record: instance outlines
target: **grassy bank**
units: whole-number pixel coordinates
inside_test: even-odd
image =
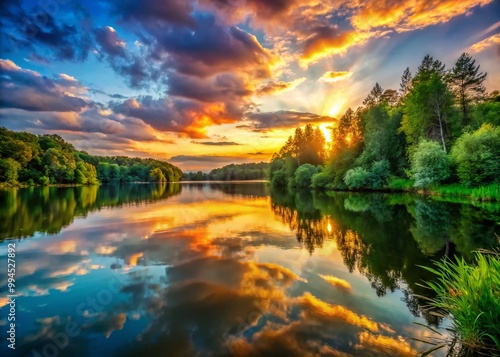
[[[500,184],[493,184],[475,187],[468,187],[459,184],[435,185],[425,189],[418,189],[414,187],[414,180],[409,179],[395,178],[390,181],[387,187],[375,189],[369,189],[365,188],[361,189],[331,189],[327,191],[367,192],[411,192],[435,196],[454,197],[468,199],[478,201],[500,201]]]
[[[468,264],[462,259],[453,262],[446,258],[436,264],[436,268],[422,267],[435,274],[437,278],[435,282],[426,282],[425,286],[435,291],[437,295],[434,299],[430,300],[430,307],[449,313],[453,325],[452,330],[458,339],[463,351],[481,353],[487,355],[500,355],[500,294],[500,254],[491,252],[487,253],[476,252],[476,264]]]
[[[402,179],[398,178],[390,181],[389,188],[394,191],[416,192],[433,195],[452,196],[458,196],[483,201],[500,201],[500,184],[492,184],[475,187],[469,187],[459,184],[437,185],[432,186],[424,190],[414,188],[414,181],[409,179]]]

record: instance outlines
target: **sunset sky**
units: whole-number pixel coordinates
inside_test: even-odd
[[[230,163],[266,161],[283,143],[295,127],[309,122],[326,129],[349,107],[356,108],[377,81],[384,88],[398,89],[401,75],[407,66],[413,73],[427,52],[451,67],[462,52],[469,52],[488,74],[486,85],[488,92],[500,88],[500,0],[336,0],[326,1],[304,0],[102,0],[98,1],[50,0],[23,1],[3,0],[1,5],[0,96],[0,126],[37,133],[57,133],[80,149],[99,155],[118,155],[152,157],[169,161],[185,170],[209,170]]]

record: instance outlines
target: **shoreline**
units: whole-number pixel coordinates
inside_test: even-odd
[[[466,199],[473,201],[486,202],[500,202],[500,184],[493,184],[484,186],[472,187],[472,188],[457,184],[450,184],[428,189],[417,189],[412,187],[404,188],[394,188],[388,187],[377,189],[369,189],[365,188],[357,189],[315,189],[313,188],[305,189],[311,192],[318,192],[328,194],[339,192],[364,193],[410,193],[434,197],[454,197]],[[6,184],[0,184],[0,188],[25,188],[34,187],[38,188],[45,187],[57,187],[61,188],[108,185],[137,184],[208,184],[240,183],[242,184],[249,183],[261,183],[270,184],[270,180],[229,180],[225,181],[219,180],[208,180],[204,181],[185,181],[165,182],[161,183],[155,182],[133,182],[96,184],[92,185],[74,184],[57,184],[43,185],[35,184],[31,185],[25,184],[10,185]]]

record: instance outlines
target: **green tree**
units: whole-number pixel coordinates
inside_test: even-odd
[[[401,125],[401,129],[405,134],[409,145],[412,146],[418,143],[422,139],[432,139],[440,141],[444,152],[448,151],[446,144],[450,136],[453,123],[453,98],[451,93],[448,89],[441,75],[437,71],[433,73],[426,72],[419,77],[410,93],[407,96],[404,102],[404,113]],[[422,77],[428,80],[419,79]]]
[[[75,183],[75,175],[74,177],[76,166],[75,157],[72,152],[61,151],[61,149],[52,147],[46,150],[42,158],[43,163],[46,171],[51,181],[55,183]]]
[[[449,76],[451,87],[461,111],[462,121],[462,125],[468,125],[470,122],[470,109],[471,103],[485,97],[485,89],[484,84],[487,74],[485,73],[479,72],[480,66],[475,64],[475,60],[467,53],[462,53],[452,69]]]
[[[415,182],[415,187],[425,187],[431,184],[440,182],[450,177],[450,159],[437,142],[428,140],[423,140],[418,145],[413,153],[411,160],[411,168]]]
[[[383,89],[377,82],[367,97],[364,99],[363,104],[364,105],[368,107],[372,106],[377,105],[381,102],[383,93]]]
[[[465,133],[460,137],[457,140],[451,151],[451,156],[457,166],[457,173],[461,183],[467,185],[475,185],[496,182],[500,182],[500,127],[495,127],[489,124],[484,124],[481,128],[472,133]]]
[[[401,96],[404,100],[404,98],[409,93],[412,88],[412,80],[413,78],[410,70],[408,66],[403,73],[401,79],[400,88]]]
[[[310,164],[305,164],[299,167],[298,167],[294,174],[294,177],[293,186],[299,188],[308,188],[310,187],[312,182],[312,178],[314,174],[318,173],[318,169],[314,166]]]
[[[18,173],[21,167],[19,163],[13,159],[9,158],[4,159],[0,158],[0,182],[12,184],[18,184]]]
[[[151,182],[165,182],[167,181],[162,171],[158,168],[153,168],[150,173],[149,176]]]

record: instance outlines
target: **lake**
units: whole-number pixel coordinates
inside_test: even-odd
[[[11,355],[13,351],[7,348],[9,301],[7,297],[7,244],[16,243],[16,356],[381,356],[412,356],[429,346],[415,340],[434,335],[422,324],[443,330],[450,323],[425,311],[425,300],[417,295],[429,296],[430,292],[418,285],[433,276],[419,267],[445,256],[459,256],[471,261],[475,249],[497,247],[500,233],[500,204],[472,203],[462,199],[447,200],[407,194],[334,193],[330,196],[300,192],[293,195],[270,191],[266,183],[189,183],[157,185],[138,184],[90,187],[0,189],[0,225],[1,287],[0,302],[1,356]]]

